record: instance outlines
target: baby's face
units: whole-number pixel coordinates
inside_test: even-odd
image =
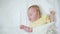
[[[30,21],[34,21],[38,19],[38,13],[36,9],[37,8],[31,8],[29,9],[28,10],[28,17]]]

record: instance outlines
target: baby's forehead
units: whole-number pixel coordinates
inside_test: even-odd
[[[38,7],[31,7],[28,9],[38,9]]]
[[[27,12],[28,13],[30,13],[35,12],[33,13],[38,12],[39,12],[39,8],[37,7],[30,7]]]
[[[38,7],[32,7],[27,10],[38,10]]]

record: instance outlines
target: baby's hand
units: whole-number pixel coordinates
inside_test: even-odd
[[[54,16],[55,14],[56,13],[52,10],[50,13],[51,16]]]
[[[20,29],[26,30],[24,31],[28,32],[32,32],[32,28],[22,25],[21,24]]]
[[[50,18],[51,22],[54,22],[55,18],[55,12],[52,10],[50,13]]]
[[[21,24],[20,29],[24,29],[24,25],[22,25]]]

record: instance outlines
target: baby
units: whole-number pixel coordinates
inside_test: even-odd
[[[55,14],[52,10],[50,13],[50,17],[47,15],[42,15],[42,14],[38,5],[33,5],[29,7],[27,12],[30,23],[31,22],[29,26],[21,25],[20,28],[21,29],[25,30],[27,32],[33,32],[33,28],[38,27],[36,26],[40,26],[44,24],[47,24],[54,21],[54,16]]]

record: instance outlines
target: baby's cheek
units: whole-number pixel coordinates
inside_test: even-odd
[[[34,14],[33,18],[37,18],[39,16],[35,15]]]
[[[30,18],[34,19],[36,16],[34,15]]]
[[[36,16],[34,16],[33,15],[32,20],[36,20]]]

